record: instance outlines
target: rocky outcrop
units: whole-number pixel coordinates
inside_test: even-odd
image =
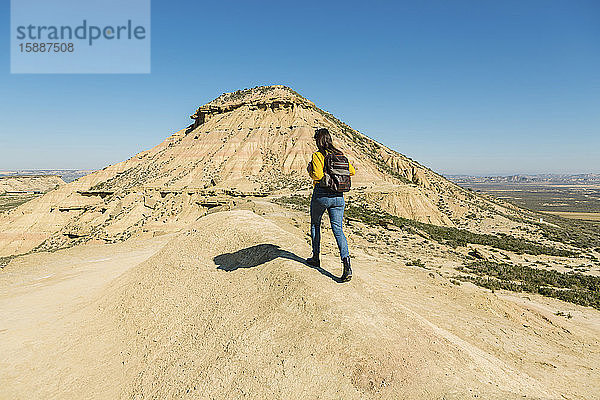
[[[238,91],[231,93],[226,93],[209,103],[198,108],[194,114],[189,117],[195,121],[189,128],[194,129],[205,123],[209,119],[216,115],[230,112],[242,107],[252,111],[275,111],[283,109],[289,109],[293,110],[295,107],[314,108],[315,105],[285,86],[276,85],[268,87],[259,87],[252,89]]]

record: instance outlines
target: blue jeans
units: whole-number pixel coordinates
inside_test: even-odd
[[[321,237],[320,230],[322,217],[326,209],[329,215],[332,230],[337,243],[341,259],[345,258],[349,256],[349,252],[346,238],[343,232],[342,226],[345,203],[343,194],[332,192],[328,190],[317,186],[314,189],[310,205],[311,227],[311,232],[313,255],[314,258],[318,258],[320,253],[320,241]]]

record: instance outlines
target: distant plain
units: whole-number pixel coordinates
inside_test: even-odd
[[[499,177],[482,178],[461,176],[449,176],[448,178],[463,187],[479,192],[487,193],[520,207],[544,213],[555,215],[566,218],[600,222],[600,183],[595,179],[588,180],[581,182],[573,176],[567,176],[551,179],[542,179],[518,177]]]

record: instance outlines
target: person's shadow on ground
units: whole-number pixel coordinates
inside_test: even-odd
[[[260,244],[239,250],[235,252],[222,254],[217,256],[213,259],[218,269],[226,271],[234,271],[240,268],[249,268],[256,267],[273,260],[277,258],[284,258],[292,260],[314,269],[333,280],[340,283],[340,279],[321,267],[315,267],[307,264],[306,260],[289,251],[281,249],[279,246],[271,244]]]

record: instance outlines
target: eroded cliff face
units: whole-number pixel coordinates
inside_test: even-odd
[[[262,196],[309,191],[312,185],[305,168],[316,148],[313,138],[315,128],[324,127],[329,129],[336,145],[345,153],[356,168],[357,173],[353,178],[354,193],[363,199],[395,215],[441,225],[459,225],[468,209],[485,211],[488,207],[486,201],[462,189],[420,164],[356,131],[287,87],[278,85],[250,89],[224,94],[207,104],[198,108],[192,116],[193,124],[173,134],[156,146],[120,163],[110,166],[65,185],[8,213],[0,214],[0,256],[24,253],[33,250],[50,250],[90,240],[112,242],[143,234],[153,235],[177,230],[214,209],[225,209],[248,196]]]
[[[252,89],[241,90],[230,93],[225,93],[209,103],[198,108],[194,114],[189,117],[195,121],[188,129],[194,129],[208,121],[213,116],[230,112],[242,107],[252,111],[275,111],[285,109],[293,110],[298,107],[308,109],[314,109],[315,105],[292,90],[284,86],[276,85],[267,87],[259,87]]]

